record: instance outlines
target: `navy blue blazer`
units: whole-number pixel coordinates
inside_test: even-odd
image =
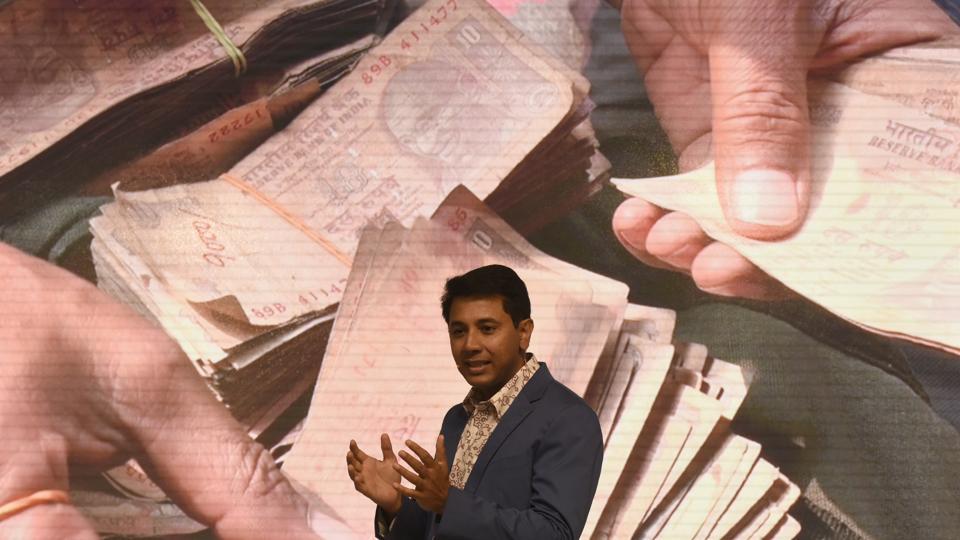
[[[414,500],[404,497],[403,505],[388,533],[377,537],[391,540],[474,539],[480,540],[513,539],[545,540],[580,538],[600,476],[603,449],[602,434],[596,414],[583,400],[552,377],[544,363],[523,388],[496,427],[478,457],[464,489],[450,488],[444,513],[440,516],[420,508]],[[452,464],[468,416],[461,403],[450,408],[444,419],[441,432],[444,436],[448,464]]]

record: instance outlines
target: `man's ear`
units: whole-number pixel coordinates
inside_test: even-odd
[[[518,330],[520,334],[520,348],[524,353],[527,350],[534,327],[534,323],[533,320],[528,318],[520,322],[518,326]]]

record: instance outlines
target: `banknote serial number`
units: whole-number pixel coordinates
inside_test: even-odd
[[[208,133],[209,142],[214,143],[233,133],[237,132],[253,124],[254,122],[263,118],[263,112],[259,107],[256,110],[246,113],[243,117],[234,119],[216,127],[213,131]]]
[[[362,79],[365,84],[370,84],[386,71],[385,70],[393,63],[389,56],[382,55],[373,63],[362,72]]]
[[[346,284],[346,279],[344,278],[326,288],[320,288],[313,290],[301,292],[298,297],[297,302],[303,306],[321,303],[329,303],[328,298],[335,294],[344,292],[342,287]],[[274,302],[249,309],[250,315],[257,319],[268,319],[275,316],[284,314],[288,311],[289,307],[286,303],[278,302]]]
[[[401,50],[406,50],[412,48],[420,42],[423,36],[430,33],[431,29],[439,26],[448,18],[449,13],[457,11],[458,7],[456,0],[449,0],[436,8],[427,20],[420,22],[419,26],[412,29],[406,32],[401,39]]]

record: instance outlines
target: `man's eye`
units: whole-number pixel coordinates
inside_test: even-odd
[[[481,327],[481,331],[486,334],[489,334],[494,332],[496,328],[491,326]]]
[[[464,335],[464,331],[460,329],[453,329],[455,330],[450,330],[449,333],[452,337],[460,337]]]

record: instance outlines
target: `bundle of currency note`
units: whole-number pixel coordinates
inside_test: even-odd
[[[697,344],[669,343],[670,335],[645,335],[629,328],[629,313],[618,344],[612,397],[619,404],[611,433],[606,439],[601,479],[582,538],[598,539],[667,538],[677,539],[740,538],[794,538],[800,531],[799,523],[786,513],[800,495],[800,489],[761,456],[761,445],[731,431],[731,421],[747,394],[749,378],[738,365],[710,357],[705,347]],[[652,309],[639,310],[632,320],[645,322],[666,317]],[[601,420],[606,420],[605,409],[601,407]]]
[[[108,195],[115,184],[122,191],[136,191],[209,180],[227,171],[272,135],[284,127],[314,99],[352,69],[361,56],[376,42],[376,36],[370,35],[297,64],[262,71],[258,76],[244,77],[239,100],[222,99],[181,127],[183,134],[155,149],[146,149],[144,155],[78,179],[79,193],[86,195]]]
[[[418,219],[410,229],[395,223],[364,230],[327,349],[306,422],[284,463],[284,472],[315,491],[361,539],[372,535],[373,507],[357,492],[343,469],[344,445],[353,438],[362,446],[377,446],[381,432],[397,440],[433,441],[449,405],[461,401],[468,388],[451,363],[448,339],[437,302],[445,279],[481,265],[497,263],[513,266],[528,285],[536,327],[530,347],[560,381],[583,396],[597,411],[606,441],[601,481],[583,538],[722,538],[743,534],[758,538],[793,538],[798,525],[785,513],[799,495],[799,489],[759,456],[761,446],[731,432],[729,424],[747,393],[748,378],[737,365],[709,357],[704,346],[671,344],[674,314],[668,310],[626,304],[627,288],[623,284],[567,264],[537,250],[465,188],[458,188],[445,200],[430,220]]]
[[[510,176],[525,176],[527,185],[537,190],[537,197],[527,196],[527,202],[522,201],[523,194],[514,189],[502,189],[486,198],[487,203],[494,207],[518,230],[526,234],[533,232],[575,209],[604,186],[609,178],[610,163],[596,150],[599,146],[589,118],[585,118],[574,128],[577,150],[571,154],[556,148],[552,153],[571,163],[580,161],[571,174],[561,175],[558,168],[562,162],[548,156],[536,161],[530,159],[526,170],[515,170]],[[589,44],[590,20],[599,2],[575,0],[494,0],[488,2],[528,38],[575,71],[581,71],[587,62],[590,49]],[[588,161],[582,157],[590,152],[591,146],[594,150]],[[411,0],[414,5],[424,4],[423,0]],[[588,101],[586,106],[592,108],[592,103]]]
[[[523,38],[508,22],[480,0],[437,0],[427,4],[367,55],[352,72],[294,119],[291,124],[249,154],[219,180],[137,192],[117,190],[115,203],[103,207],[103,217],[93,220],[94,257],[101,286],[139,306],[174,336],[206,376],[220,381],[223,366],[237,382],[278,343],[301,331],[295,330],[340,299],[361,228],[370,220],[381,224],[394,219],[407,226],[436,207],[457,181],[494,200],[536,200],[544,191],[589,188],[597,184],[580,177],[594,150],[591,140],[577,131],[588,111],[585,81]],[[239,396],[221,394],[240,417]],[[559,183],[546,182],[551,174],[562,175]],[[561,180],[571,170],[575,173],[569,183]],[[484,129],[475,125],[478,118],[486,120]]]
[[[162,143],[187,124],[221,106],[224,101],[244,102],[261,79],[273,77],[276,70],[354,41],[379,29],[381,15],[389,15],[391,0],[321,0],[242,2],[207,0],[206,9],[224,29],[224,35],[240,54],[235,53],[236,64],[229,59],[224,46],[189,2],[181,0],[142,1],[93,0],[78,2],[46,1],[6,2],[0,9],[0,42],[5,50],[0,103],[0,214],[10,217],[45,198],[72,190],[87,176]],[[237,66],[245,66],[246,72],[237,78]]]
[[[278,404],[288,405],[310,386],[311,373],[315,375],[333,316],[332,306],[320,306],[274,324],[252,325],[238,308],[244,302],[257,306],[257,313],[271,314],[285,309],[283,304],[271,301],[279,294],[291,294],[299,272],[307,274],[323,262],[322,249],[270,210],[257,204],[247,209],[243,204],[245,195],[226,183],[217,181],[141,192],[117,192],[117,202],[102,207],[102,215],[91,220],[91,229],[95,235],[91,250],[100,288],[132,306],[162,327],[180,346],[234,414],[257,434],[279,415]],[[276,286],[269,298],[243,284],[243,280]],[[171,220],[164,208],[176,208],[191,219]],[[196,267],[193,273],[163,272],[172,267]],[[218,288],[228,286],[236,295],[221,295]],[[183,253],[184,249],[197,247],[196,253]]]
[[[960,104],[957,93],[960,76],[956,42],[899,49],[857,64],[832,76],[837,82],[810,81],[810,113],[814,131],[811,150],[813,168],[810,209],[803,227],[789,238],[775,242],[754,241],[735,234],[727,224],[719,207],[713,165],[675,177],[615,180],[622,191],[670,209],[685,212],[698,221],[708,235],[730,245],[784,285],[836,314],[874,332],[960,353],[960,151]]]

